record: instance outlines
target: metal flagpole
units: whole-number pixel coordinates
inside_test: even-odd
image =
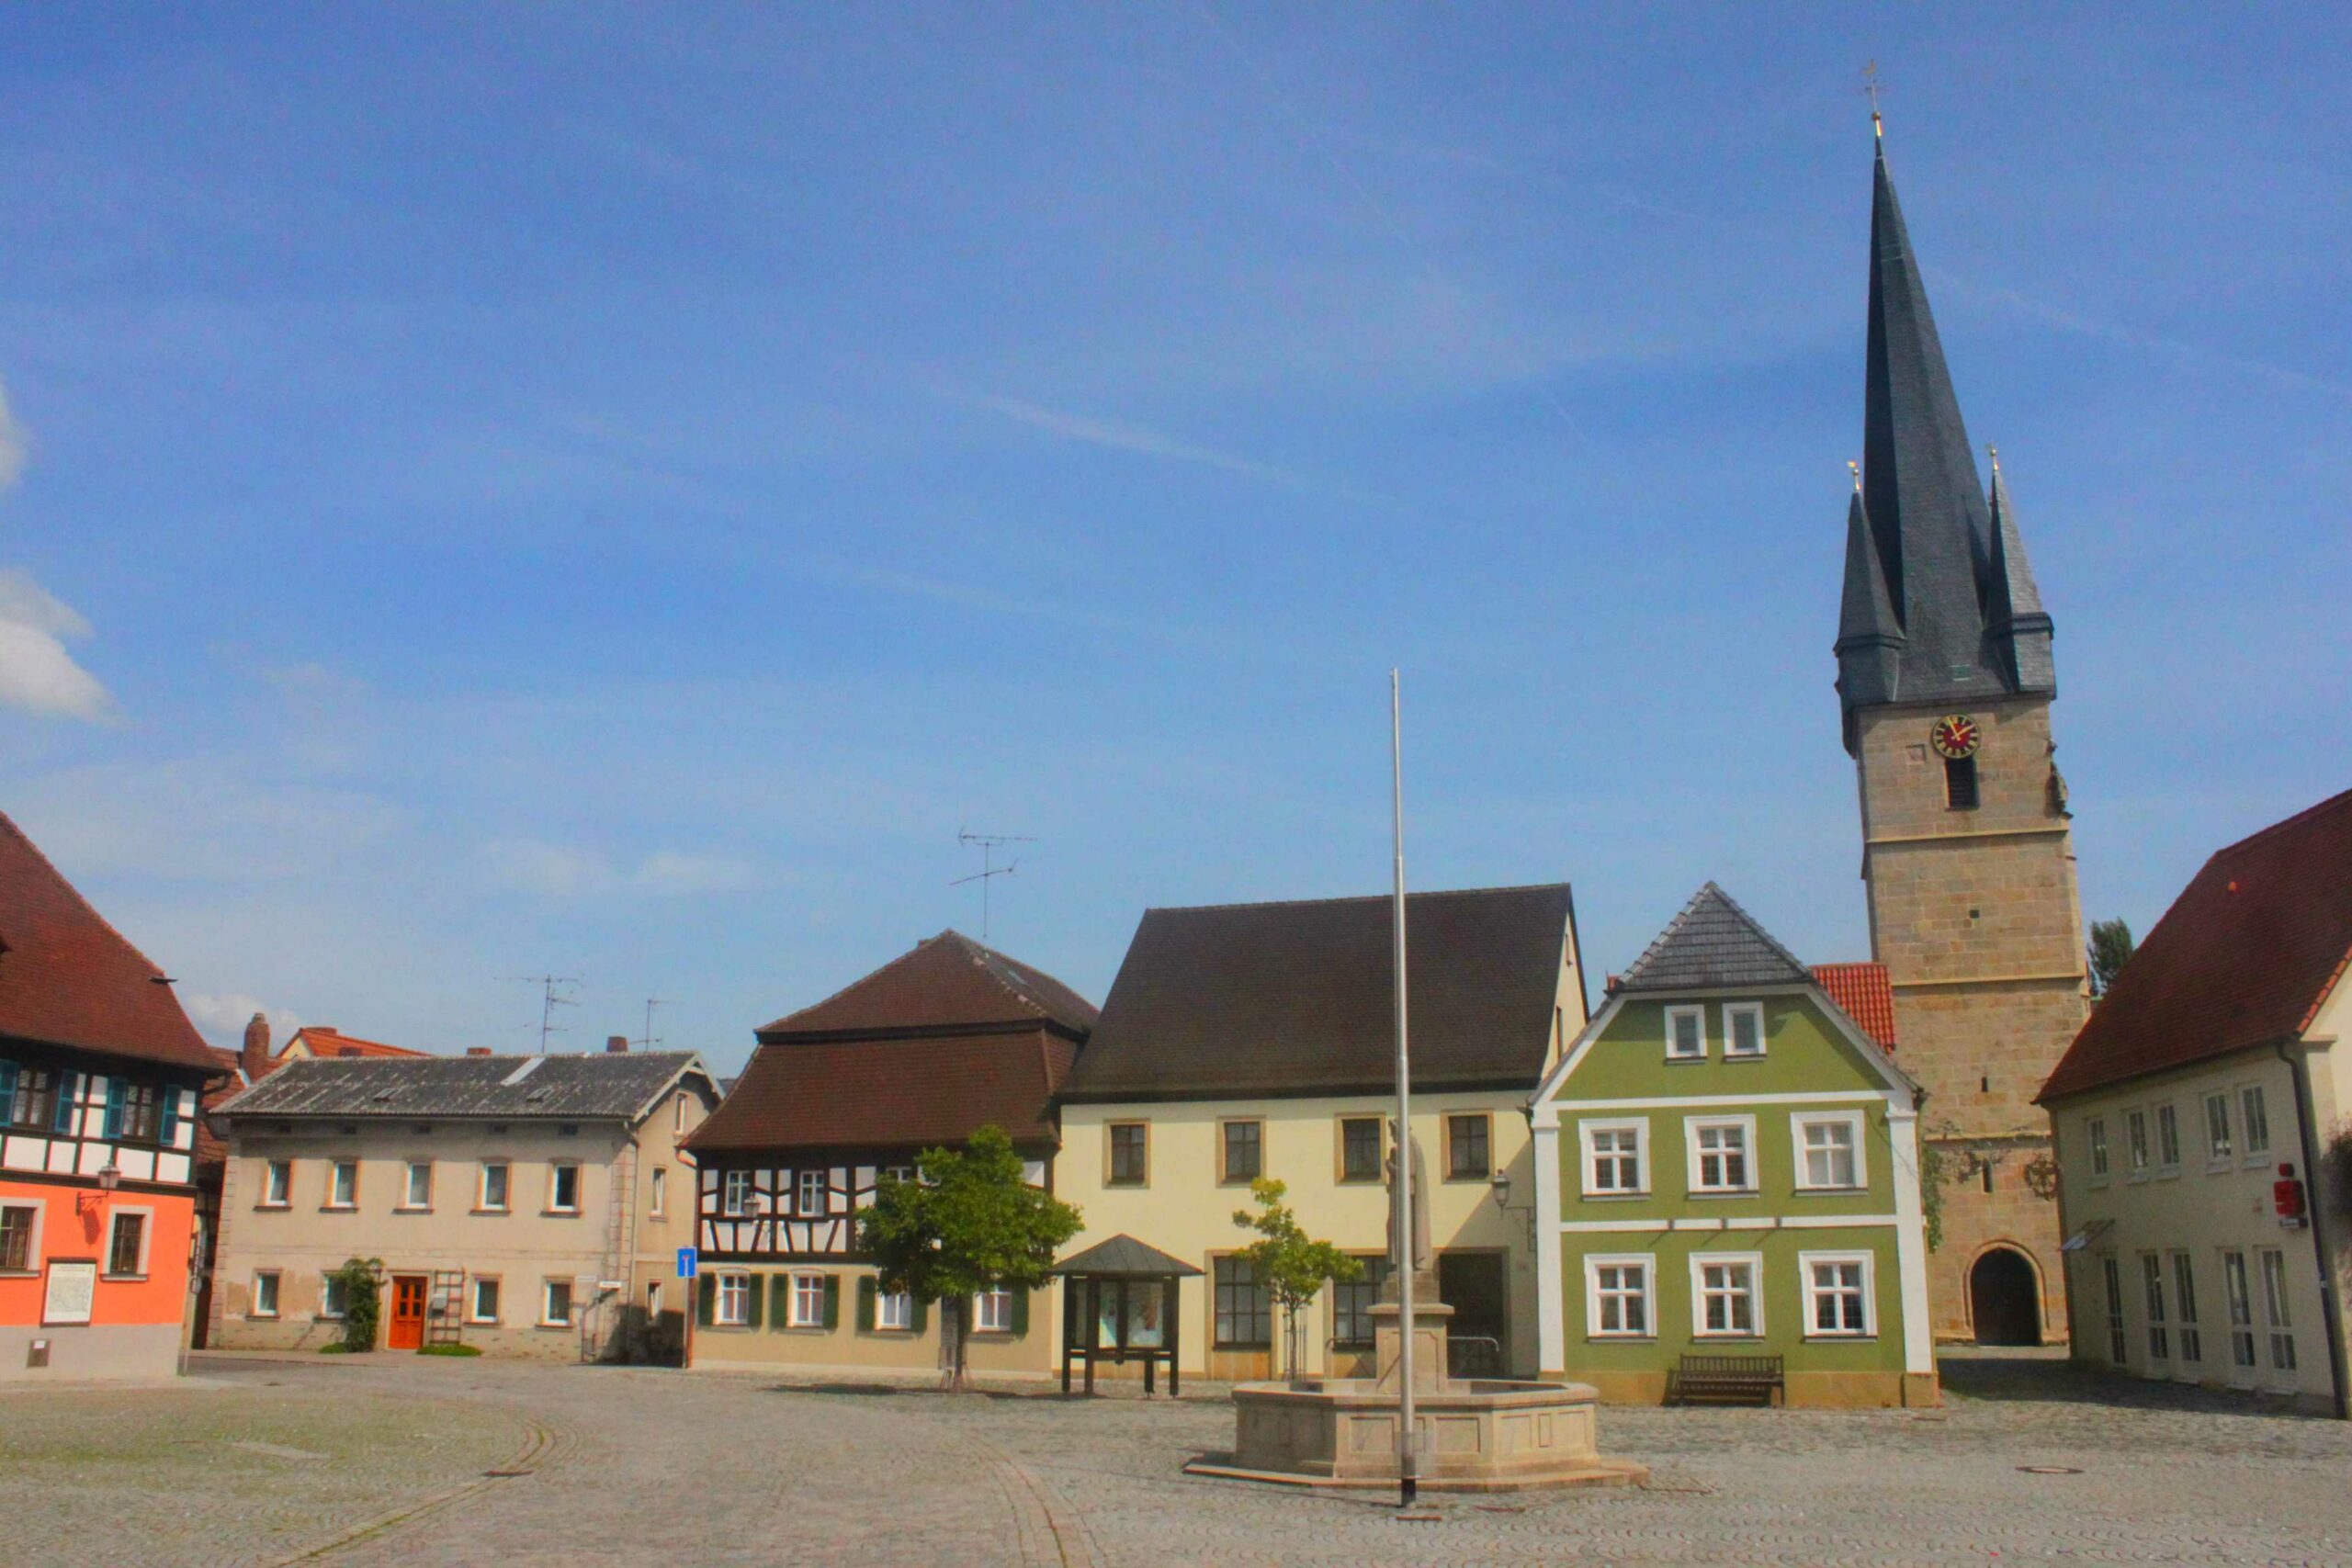
[[[1393,933],[1396,1094],[1395,1233],[1398,1239],[1399,1404],[1398,1455],[1401,1506],[1411,1507],[1417,1500],[1418,1463],[1415,1398],[1415,1275],[1408,1039],[1407,1015],[1406,914],[1402,815],[1401,751],[1401,694],[1398,671],[1392,669],[1392,784],[1394,875]]]

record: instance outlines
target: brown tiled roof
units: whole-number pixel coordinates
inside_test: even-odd
[[[1092,1101],[1357,1091],[1394,1081],[1392,906],[1387,897],[1150,910],[1143,917],[1088,1046],[1063,1089],[1063,1100]],[[1574,919],[1570,887],[1563,885],[1413,894],[1408,899],[1408,1016],[1414,1082],[1424,1089],[1535,1084],[1548,1047]]]
[[[779,1019],[755,1032],[761,1041],[904,1034],[993,1025],[1046,1026],[1075,1038],[1083,1038],[1099,1015],[1092,1004],[1055,978],[949,929],[820,1002]]]
[[[2041,1089],[2044,1102],[2165,1069],[2295,1038],[2306,1029],[2352,959],[2352,791],[2348,791],[2214,853],[2139,946]]]
[[[225,1143],[214,1131],[207,1115],[200,1115],[195,1119],[194,1159],[197,1186],[218,1186],[224,1176],[227,1149]],[[218,1066],[230,1075],[224,1081],[207,1089],[201,1097],[201,1105],[206,1113],[217,1109],[246,1087],[240,1066],[239,1053],[217,1048],[209,1048]]]
[[[727,1098],[687,1140],[696,1153],[750,1149],[939,1145],[963,1142],[983,1125],[1000,1125],[1018,1142],[1056,1141],[1048,1101],[1079,1048],[1074,1042],[1040,1025],[1026,1032],[762,1044]]]
[[[1884,964],[1869,961],[1813,965],[1811,971],[1815,982],[1863,1032],[1883,1048],[1892,1052],[1896,1043],[1894,1004],[1888,970]]]
[[[411,1057],[426,1055],[430,1053],[347,1035],[323,1026],[306,1026],[299,1030],[277,1055],[280,1060],[287,1059],[297,1040],[302,1041],[313,1055],[320,1057]]]
[[[155,966],[92,908],[5,814],[0,814],[0,1036],[214,1072],[219,1066]]]

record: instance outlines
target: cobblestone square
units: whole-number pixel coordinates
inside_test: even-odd
[[[312,1362],[210,1357],[186,1387],[13,1394],[0,1426],[0,1562],[142,1564],[1006,1563],[1010,1564],[1646,1562],[2352,1562],[2352,1427],[2264,1412],[2190,1391],[2090,1380],[2054,1360],[1948,1361],[1949,1408],[1928,1413],[1607,1410],[1603,1447],[1654,1468],[1646,1490],[1439,1499],[1430,1522],[1399,1522],[1386,1498],[1330,1496],[1185,1477],[1180,1465],[1229,1438],[1230,1408],[1216,1389],[1172,1403],[1127,1397],[1066,1402],[1030,1384],[949,1398],[922,1387],[611,1369],[550,1369],[383,1355]]]

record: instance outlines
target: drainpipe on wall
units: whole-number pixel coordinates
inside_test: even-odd
[[[2342,1343],[2343,1319],[2338,1308],[2335,1276],[2326,1246],[2322,1202],[2324,1196],[2314,1157],[2314,1127],[2307,1061],[2292,1049],[2291,1042],[2281,1041],[2274,1047],[2280,1060],[2290,1067],[2293,1087],[2302,1169],[2322,1302],[2322,1329],[2329,1355],[2334,1413],[2337,1419],[2352,1418],[2352,1399],[2347,1398],[2346,1368]]]

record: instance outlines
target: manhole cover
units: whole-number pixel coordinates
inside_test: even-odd
[[[2059,1465],[2022,1465],[2016,1468],[2024,1473],[2045,1475],[2073,1475],[2084,1473],[2082,1468]]]

